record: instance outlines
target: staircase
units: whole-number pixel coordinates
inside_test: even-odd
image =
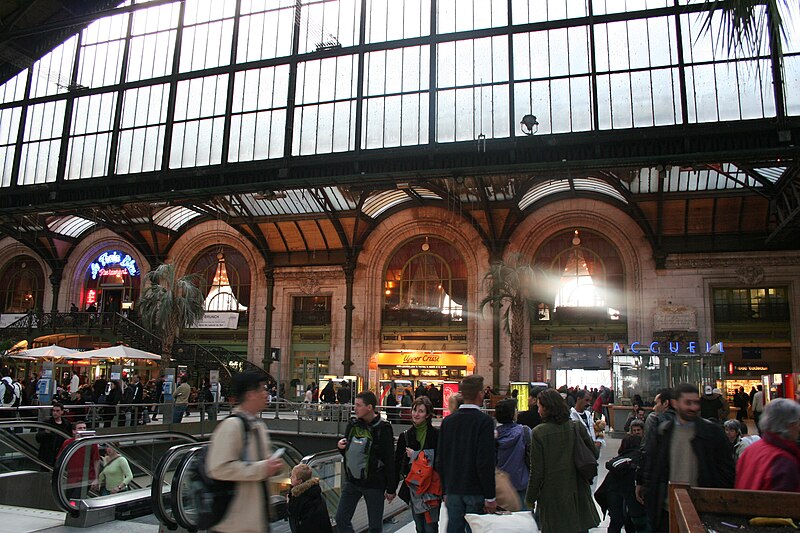
[[[192,369],[196,375],[206,375],[209,370],[220,370],[220,379],[227,381],[235,372],[249,371],[264,375],[267,380],[277,381],[261,367],[241,356],[233,353],[222,347],[215,347],[209,349],[201,345],[176,339],[172,349],[172,360],[177,364],[186,365]],[[118,337],[128,345],[154,353],[161,354],[162,340],[138,324],[118,314],[117,331]]]

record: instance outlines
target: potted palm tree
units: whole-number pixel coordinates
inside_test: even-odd
[[[170,367],[172,347],[182,328],[194,326],[204,315],[204,301],[202,293],[195,282],[196,278],[194,274],[177,278],[173,264],[163,264],[148,273],[146,277],[150,284],[145,290],[140,298],[139,305],[143,326],[152,333],[162,337],[162,353],[161,368],[165,369]]]
[[[531,266],[520,254],[510,254],[507,260],[494,262],[484,276],[484,285],[489,293],[480,303],[481,310],[488,306],[504,306],[501,317],[503,329],[509,336],[511,347],[509,377],[511,381],[518,381],[520,376],[525,318],[528,311],[532,311],[539,303],[545,301],[543,290],[546,286],[544,272]]]

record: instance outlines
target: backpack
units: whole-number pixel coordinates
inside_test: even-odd
[[[3,392],[2,403],[3,407],[19,407],[21,402],[21,393],[18,381],[11,384],[4,380],[2,382],[4,388]]]
[[[206,460],[209,446],[205,446],[196,454],[195,459],[188,468],[189,493],[190,500],[194,502],[197,513],[197,521],[196,525],[199,530],[210,529],[223,519],[236,493],[236,481],[224,481],[211,478],[206,469]],[[248,445],[248,435],[251,430],[250,426],[244,418],[236,414],[230,416],[242,419],[244,436],[242,451],[242,459],[244,459]]]
[[[370,460],[374,453],[374,443],[380,439],[380,429],[382,425],[382,420],[376,417],[376,422],[366,427],[361,424],[353,424],[348,436],[348,444],[344,455],[346,472],[350,480],[366,480],[368,476]]]

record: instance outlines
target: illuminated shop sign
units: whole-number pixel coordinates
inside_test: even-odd
[[[661,343],[653,340],[650,344],[637,342],[630,343],[629,352],[624,349],[625,344],[613,343],[612,351],[612,355],[616,354],[621,355],[627,353],[639,354],[640,353],[648,353],[653,354],[668,353],[667,351],[662,352]],[[698,343],[693,341],[684,343],[676,342],[671,342],[665,343],[668,347],[669,353],[689,353],[692,354],[698,353]],[[712,347],[718,347],[718,353],[724,353],[724,347],[722,342],[713,344],[706,341],[704,354],[712,352]]]
[[[766,373],[769,372],[769,366],[764,364],[756,365],[744,365],[734,364],[733,367],[734,372],[762,372]]]
[[[97,294],[95,289],[90,289],[87,291],[86,302],[88,304],[92,304],[96,303],[97,299]]]
[[[122,276],[126,275],[135,276],[139,276],[139,271],[135,261],[130,255],[124,254],[118,251],[106,251],[95,260],[90,266],[91,275],[93,280],[100,276]]]

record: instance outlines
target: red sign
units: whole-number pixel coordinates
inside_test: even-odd
[[[459,382],[452,383],[445,382],[443,385],[443,408],[444,406],[443,417],[449,416],[450,412],[448,408],[449,400],[451,396],[459,392]]]
[[[96,290],[92,289],[87,290],[86,303],[88,304],[92,304],[96,303],[97,299],[96,294]]]
[[[99,270],[99,276],[119,276],[128,275],[128,270],[121,268],[114,268],[106,269],[104,268]]]
[[[544,376],[544,365],[534,365],[534,379],[533,381],[539,382],[543,382],[545,381]]]

